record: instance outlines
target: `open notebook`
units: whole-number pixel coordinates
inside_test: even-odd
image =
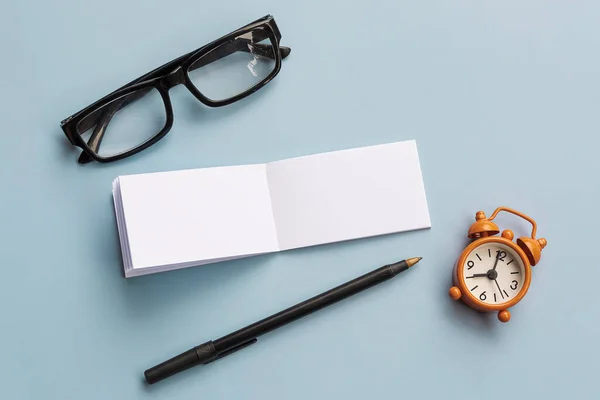
[[[113,182],[113,195],[126,278],[131,277],[250,256],[403,231],[427,228],[431,226],[416,144],[413,140],[293,158],[264,164],[220,167],[120,176]]]

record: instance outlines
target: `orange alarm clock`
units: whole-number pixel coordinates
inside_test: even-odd
[[[463,250],[458,258],[453,271],[453,278],[454,286],[449,291],[450,297],[455,300],[461,299],[466,305],[478,311],[485,312],[498,312],[498,319],[502,322],[508,322],[511,316],[508,309],[522,300],[530,287],[532,268],[540,261],[542,249],[547,245],[546,239],[535,239],[537,227],[536,222],[528,216],[518,211],[505,207],[498,207],[489,219],[482,211],[477,212],[475,217],[476,222],[472,224],[469,230],[468,237],[475,240]],[[500,231],[497,225],[491,221],[502,211],[512,213],[530,222],[533,226],[531,237],[520,237],[513,243],[514,233],[510,230],[504,230],[500,236],[496,236]]]

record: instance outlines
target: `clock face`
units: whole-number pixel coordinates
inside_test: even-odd
[[[464,283],[473,296],[481,302],[491,305],[497,305],[508,302],[515,298],[523,288],[526,273],[524,264],[518,253],[508,245],[502,243],[490,242],[476,247],[466,258],[463,265]]]

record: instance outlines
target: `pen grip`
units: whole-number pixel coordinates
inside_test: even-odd
[[[205,364],[210,362],[217,358],[217,353],[213,342],[209,341],[174,357],[145,371],[144,373],[147,383],[152,384],[197,365],[201,364]]]

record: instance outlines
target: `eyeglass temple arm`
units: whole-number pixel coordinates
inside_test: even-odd
[[[116,113],[130,104],[145,96],[153,88],[146,88],[130,94],[130,95],[116,101],[109,106],[99,110],[97,118],[89,118],[89,121],[81,128],[84,133],[93,126],[94,130],[92,134],[88,140],[87,145],[92,151],[97,152],[100,146],[105,133],[108,126],[113,117]],[[81,152],[78,162],[84,164],[94,160],[85,152]]]
[[[81,128],[83,132],[84,132],[94,126],[94,131],[88,140],[87,145],[91,150],[97,153],[105,133],[110,122],[116,113],[132,103],[143,97],[154,88],[147,88],[131,93],[130,95],[116,101],[101,110],[97,118],[90,118],[90,121]],[[80,155],[78,162],[84,164],[94,160],[87,153],[83,151]]]
[[[227,46],[223,46],[209,53],[193,64],[190,70],[194,70],[219,60],[238,51],[241,51],[272,59],[274,59],[274,55],[272,50],[273,46],[266,44],[254,44],[249,40],[240,38]],[[290,47],[280,46],[280,50],[282,59],[286,58],[290,54],[291,50]]]
[[[209,64],[236,52],[242,51],[272,59],[275,59],[275,57],[272,44],[266,44],[256,43],[269,38],[268,34],[264,31],[257,31],[252,34],[252,38],[251,40],[241,36],[237,37],[232,41],[225,45],[222,45],[218,47],[204,56],[193,64],[190,70],[194,70]],[[291,50],[289,47],[279,46],[281,57],[283,60],[290,54]],[[280,34],[277,34],[277,38],[280,39]]]
[[[132,93],[123,100],[117,101],[102,110],[102,112],[97,119],[90,119],[90,127],[95,124],[94,131],[88,140],[87,145],[92,151],[96,152],[99,148],[109,123],[117,112],[133,102],[145,96],[152,89],[147,89]],[[238,38],[234,42],[227,46],[223,46],[216,49],[200,59],[190,70],[194,70],[219,60],[238,51],[242,51],[273,59],[273,55],[272,46],[267,44],[253,44],[249,39]],[[158,68],[118,89],[117,91],[139,82],[159,76],[172,69],[183,58],[187,57],[189,54],[178,58]],[[78,162],[84,164],[93,161],[92,157],[85,152],[81,152]],[[286,58],[292,50],[288,47],[280,46],[280,51],[282,59]],[[82,131],[88,130],[82,127]]]

